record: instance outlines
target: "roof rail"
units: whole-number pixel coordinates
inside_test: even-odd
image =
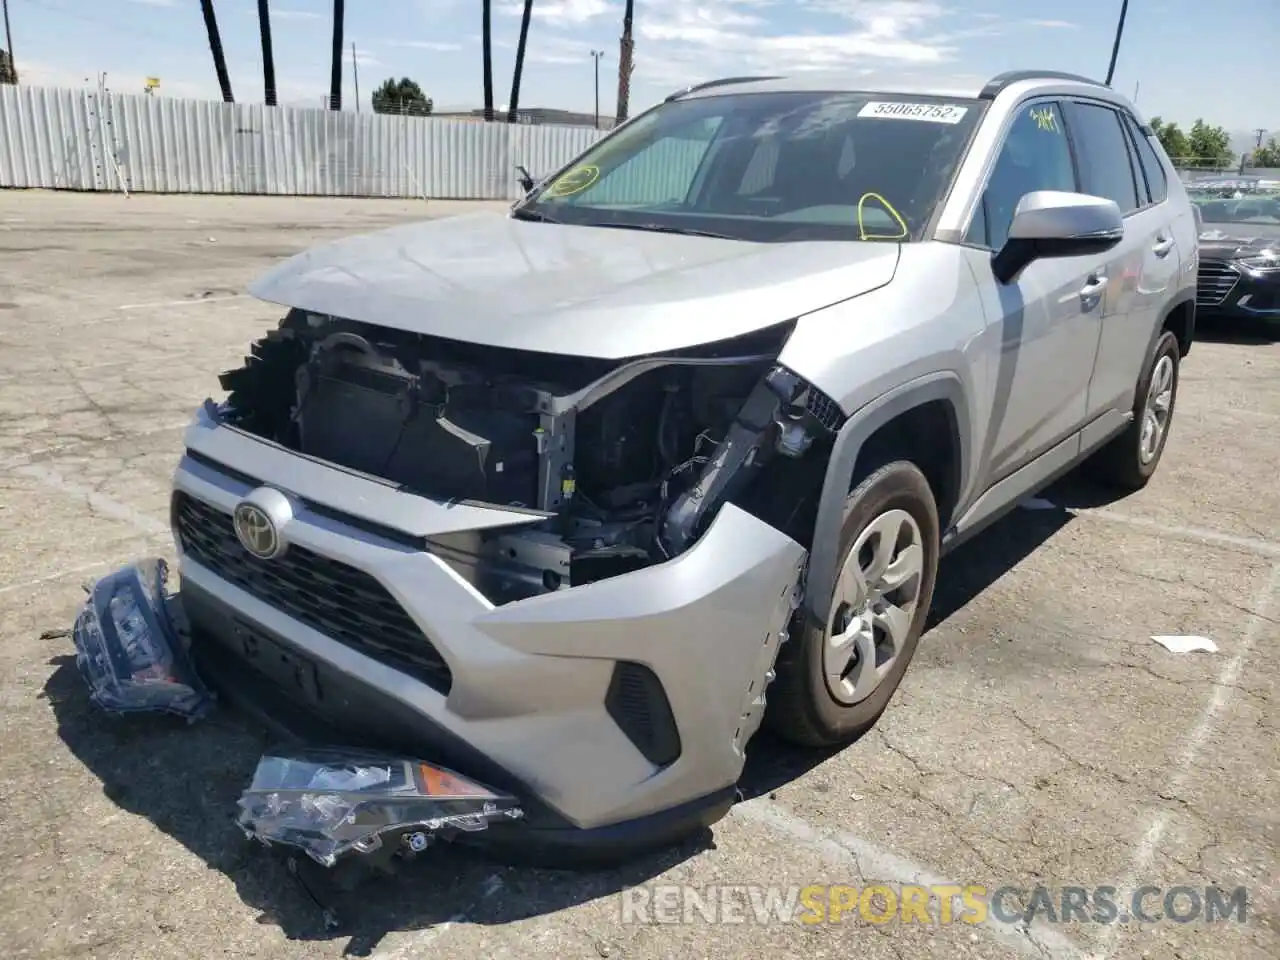
[[[742,83],[759,82],[771,80],[782,79],[779,75],[772,75],[768,76],[736,76],[707,81],[681,89],[664,98],[664,102],[670,102],[692,93],[715,87]]]
[[[1081,75],[1065,72],[1046,70],[1016,70],[1002,73],[994,77],[984,86],[979,94],[979,99],[992,100],[1006,88],[1015,83],[1028,80],[1064,80],[1078,82],[1096,86],[1102,86],[1097,81]]]

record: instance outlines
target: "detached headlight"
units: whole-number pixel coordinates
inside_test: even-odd
[[[183,641],[168,612],[166,589],[167,565],[158,557],[131,564],[96,582],[73,624],[72,637],[77,651],[76,664],[88,687],[92,703],[113,714],[160,710],[195,720],[212,706],[212,699],[189,661]]]
[[[368,854],[383,847],[383,836],[392,835],[407,853],[418,853],[438,838],[487,829],[492,821],[521,819],[523,813],[514,797],[477,783],[450,770],[413,759],[335,748],[311,748],[292,753],[273,753],[261,758],[252,782],[240,799],[238,823],[246,834],[268,845],[278,843],[299,848],[322,865],[333,866],[339,857],[350,852]]]

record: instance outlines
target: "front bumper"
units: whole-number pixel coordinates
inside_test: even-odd
[[[1269,321],[1280,321],[1280,272],[1253,271],[1234,261],[1207,259],[1201,257],[1199,269],[1197,292],[1197,312],[1199,316]]]
[[[220,423],[203,412],[187,433],[187,451],[175,474],[174,512],[184,609],[191,627],[195,662],[213,687],[275,724],[309,738],[424,756],[515,795],[526,814],[516,829],[523,847],[643,846],[712,822],[726,811],[743,766],[745,745],[762,720],[765,689],[795,603],[806,552],[794,541],[734,506],[726,506],[697,544],[672,562],[586,585],[495,607],[439,557],[413,545],[414,538],[480,525],[527,522],[527,517],[501,510],[437,503],[297,455]],[[280,533],[294,556],[293,567],[243,554],[233,564],[188,529],[192,516],[213,531],[255,487],[286,491],[292,510]],[[505,828],[487,831],[486,842],[498,841]]]

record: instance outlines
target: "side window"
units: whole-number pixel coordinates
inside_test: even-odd
[[[1010,128],[985,190],[980,210],[975,215],[967,240],[974,243],[984,243],[996,251],[1004,245],[1019,201],[1028,193],[1043,190],[1074,192],[1077,188],[1071,154],[1060,109],[1055,102],[1039,102],[1023,106]]]
[[[1128,215],[1140,206],[1130,154],[1118,112],[1106,107],[1081,103],[1072,103],[1069,118],[1080,166],[1081,188],[1083,192],[1115,201],[1123,214]]]
[[[1141,168],[1136,145],[1125,121],[1125,117],[1123,113],[1119,114],[1121,127],[1124,134],[1125,144],[1131,169],[1133,173],[1136,188],[1137,206],[1139,210],[1152,204],[1151,195],[1146,176]]]
[[[1165,169],[1150,141],[1131,116],[1125,115],[1125,122],[1132,136],[1137,148],[1139,160],[1149,188],[1152,202],[1158,204],[1166,201],[1168,187]]]

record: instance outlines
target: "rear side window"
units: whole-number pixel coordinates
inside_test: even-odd
[[[1076,191],[1076,186],[1071,154],[1058,105],[1052,102],[1039,102],[1023,106],[1009,130],[966,238],[967,242],[999,249],[1004,245],[1019,201],[1028,193],[1039,191]]]
[[[1145,199],[1140,203],[1129,147],[1118,112],[1109,108],[1086,103],[1071,103],[1069,107],[1068,119],[1078,158],[1082,192],[1116,201],[1123,215],[1131,213],[1145,203]]]
[[[1167,199],[1168,191],[1167,178],[1164,167],[1149,140],[1132,117],[1125,115],[1125,122],[1137,148],[1140,164],[1150,192],[1152,203],[1159,204]]]

